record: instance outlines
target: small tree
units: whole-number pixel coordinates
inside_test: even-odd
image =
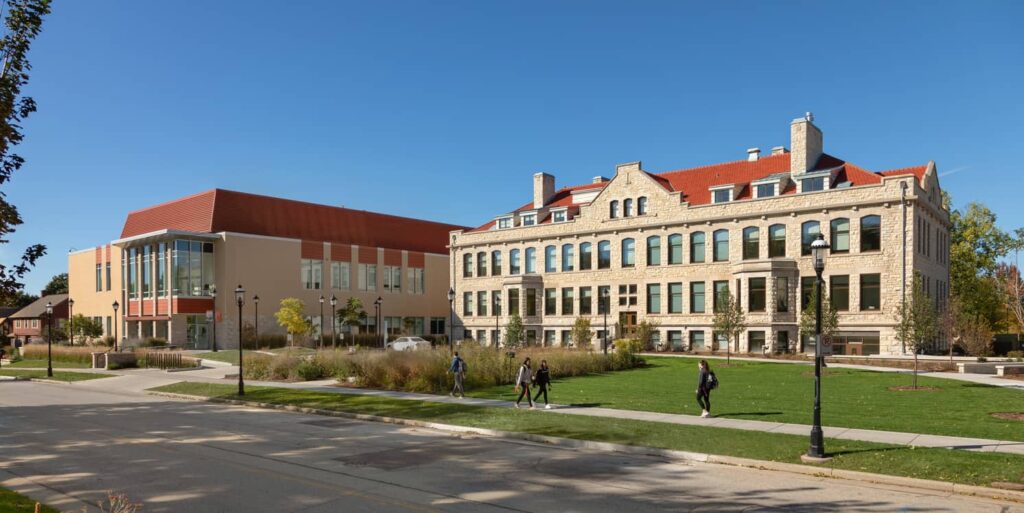
[[[1020,341],[1020,333],[1024,326],[1024,279],[1022,279],[1019,267],[1017,265],[1005,264],[1000,264],[996,271],[996,279],[1005,304],[1016,326],[1018,342]],[[1019,242],[1015,242],[1015,249],[1018,244],[1024,243],[1024,239]],[[1024,229],[1019,229],[1017,233],[1024,232]],[[1024,238],[1024,233],[1020,235]]]
[[[52,277],[52,278],[42,291],[42,295],[64,294],[68,294],[68,273],[61,273]]]
[[[358,326],[366,319],[367,315],[363,308],[363,302],[358,298],[350,296],[342,308],[337,311],[337,318],[342,327],[349,326]]]
[[[938,321],[933,301],[925,293],[922,280],[920,274],[915,274],[910,298],[898,307],[896,333],[896,338],[913,351],[914,360],[913,379],[913,388],[917,389],[918,355],[929,343],[933,342],[938,333]]]
[[[727,365],[731,360],[731,345],[734,338],[737,343],[739,336],[746,328],[745,316],[740,305],[730,293],[726,292],[716,299],[716,305],[713,323],[713,329],[715,333],[725,336],[727,340]]]
[[[305,337],[311,335],[314,331],[313,323],[306,316],[304,312],[305,306],[303,302],[296,298],[285,298],[280,302],[281,308],[274,315],[279,325],[283,327],[293,338],[293,346],[295,337]]]
[[[810,300],[801,313],[800,322],[800,330],[801,338],[813,337],[815,335],[816,323],[816,303],[819,291],[816,283],[813,288]],[[822,314],[821,333],[824,339],[830,339],[838,329],[838,315],[831,301],[827,291],[823,291],[822,298]]]
[[[81,344],[85,344],[88,340],[101,337],[103,334],[103,328],[102,323],[98,321],[80,314],[76,314],[70,322],[65,324],[64,331],[73,330],[70,334],[72,344],[76,340]]]
[[[960,344],[968,355],[979,357],[987,356],[991,353],[993,333],[986,319],[967,315],[965,315],[960,322]]]
[[[635,337],[640,343],[644,350],[650,350],[654,349],[651,343],[654,334],[660,324],[656,321],[651,321],[646,319],[637,324],[635,330]]]
[[[514,349],[520,347],[521,343],[522,343],[524,330],[521,317],[517,314],[512,314],[509,319],[505,333],[505,343],[506,347]]]
[[[585,317],[577,317],[575,321],[571,332],[570,337],[576,347],[582,349],[589,349],[591,345],[593,334],[591,328],[591,322],[589,318]]]

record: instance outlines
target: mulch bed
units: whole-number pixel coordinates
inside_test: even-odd
[[[1015,421],[1024,422],[1024,412],[998,412],[994,413],[991,413],[991,416],[1003,420],[1010,420]]]
[[[925,386],[921,386],[915,387],[907,385],[908,386],[901,386],[887,387],[891,391],[921,391],[932,392],[942,390],[938,387]]]

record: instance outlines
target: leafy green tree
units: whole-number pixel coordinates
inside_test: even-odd
[[[24,159],[11,150],[23,141],[22,122],[37,109],[33,98],[21,95],[21,90],[28,82],[31,68],[27,55],[32,42],[40,32],[43,18],[50,13],[50,0],[6,0],[7,14],[4,20],[6,34],[0,41],[0,52],[3,56],[2,67],[0,71],[0,185],[6,184],[24,163]],[[45,245],[35,244],[28,247],[14,265],[0,264],[0,303],[9,304],[16,302],[15,297],[23,291],[24,285],[20,282],[46,250]],[[0,244],[6,244],[9,237],[23,221],[16,206],[8,201],[4,192],[0,190]]]
[[[510,316],[505,332],[505,345],[507,348],[514,349],[520,347],[523,341],[524,329],[521,317],[516,313]]]
[[[744,313],[740,304],[730,293],[726,292],[721,295],[717,300],[713,322],[713,327],[714,333],[725,336],[727,340],[727,365],[731,360],[731,348],[733,339],[738,344],[739,336],[746,328],[746,322]]]
[[[572,329],[570,335],[571,340],[576,348],[585,349],[590,348],[593,335],[591,328],[591,322],[589,318],[580,316],[576,318]]]
[[[999,330],[1003,325],[1003,309],[1004,303],[994,276],[1000,259],[1006,255],[1012,246],[1012,239],[996,226],[996,215],[983,204],[973,202],[968,204],[965,211],[955,210],[951,212],[952,229],[950,235],[950,292],[962,302],[964,315],[984,319],[992,330]]]
[[[77,313],[70,322],[65,324],[64,331],[73,331],[70,335],[72,344],[76,341],[80,344],[84,344],[93,339],[102,337],[103,333],[103,327],[101,322]]]
[[[819,291],[818,283],[815,283],[809,301],[801,313],[799,327],[802,338],[811,338],[815,335],[816,325],[816,303]],[[821,331],[823,338],[830,339],[838,329],[838,315],[826,289],[822,296],[822,316]]]
[[[293,338],[293,346],[295,337],[305,338],[314,332],[314,326],[310,319],[305,315],[305,305],[300,299],[294,298],[285,298],[280,303],[281,307],[274,315],[279,325],[283,327]]]
[[[920,274],[915,273],[911,295],[897,309],[896,338],[912,351],[914,356],[913,383],[913,388],[917,389],[918,356],[922,349],[935,340],[939,330],[939,324],[934,302],[925,292],[923,282]]]
[[[42,295],[67,294],[69,289],[68,284],[68,273],[61,273],[54,276],[42,291]]]
[[[0,299],[0,306],[20,308],[23,308],[40,298],[39,296],[28,294],[21,290],[16,290]]]
[[[366,319],[367,315],[363,308],[363,302],[358,298],[350,296],[342,308],[337,311],[337,318],[342,327],[347,326],[358,326]]]

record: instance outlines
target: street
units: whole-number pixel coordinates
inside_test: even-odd
[[[1,382],[0,389],[0,483],[66,511],[80,511],[83,503],[94,504],[108,490],[126,493],[132,500],[144,503],[143,512],[287,512],[462,511],[467,512],[522,511],[540,512],[641,511],[938,512],[1024,512],[1024,505],[772,472],[713,465],[669,462],[655,458],[556,449],[535,444],[500,441],[369,422],[166,399],[131,393],[113,393],[84,387],[27,382]]]

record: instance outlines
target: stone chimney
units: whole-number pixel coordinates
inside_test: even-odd
[[[746,150],[748,155],[747,160],[750,161],[756,161],[759,159],[760,149],[758,148],[750,148]]]
[[[806,172],[814,168],[823,151],[823,139],[822,132],[813,123],[813,116],[809,111],[804,117],[793,120],[791,124],[791,174],[795,175]]]
[[[541,208],[553,197],[555,190],[555,176],[546,173],[540,172],[534,174],[533,193],[533,205],[535,209]]]
[[[783,154],[787,152],[786,148],[782,146],[776,146],[771,149],[771,155],[774,156]]]

